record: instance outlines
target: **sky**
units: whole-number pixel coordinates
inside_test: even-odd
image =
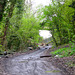
[[[42,6],[49,5],[50,2],[51,4],[51,0],[32,0],[32,1],[36,7],[37,6],[40,4],[44,5]]]
[[[45,30],[39,30],[39,34],[42,38],[43,36],[43,39],[46,39],[52,36],[50,32],[51,31]]]
[[[32,0],[32,8],[35,12],[37,6],[41,5],[40,4],[44,6],[47,5],[51,4],[51,1],[53,0]],[[39,34],[42,38],[43,36],[43,40],[44,39],[48,38],[52,36],[50,33],[50,31],[46,30],[39,30]]]
[[[49,5],[50,4],[52,0],[30,0],[32,1],[32,5],[34,5],[32,7],[35,11],[36,9],[36,7],[41,4],[44,5],[42,6]]]

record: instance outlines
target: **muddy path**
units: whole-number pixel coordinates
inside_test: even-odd
[[[53,64],[45,60],[47,58],[40,58],[41,55],[45,55],[45,54],[48,49],[42,48],[41,49],[32,53],[26,55],[22,55],[15,57],[6,59],[4,62],[5,66],[4,69],[7,74],[8,72],[8,75],[64,75],[60,69],[55,67],[56,66],[51,65]]]

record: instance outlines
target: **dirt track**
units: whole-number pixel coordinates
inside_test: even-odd
[[[5,64],[4,69],[7,74],[8,75],[64,75],[60,69],[55,67],[56,66],[51,65],[53,64],[45,60],[45,58],[40,58],[41,55],[45,55],[47,51],[48,50],[43,48],[39,50],[32,53],[26,55],[22,55],[15,57],[6,59],[4,63]],[[5,73],[4,75],[6,75]]]

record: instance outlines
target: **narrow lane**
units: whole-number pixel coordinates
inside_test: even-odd
[[[31,53],[27,55],[23,55],[15,57],[11,59],[7,59],[5,66],[5,71],[9,73],[7,74],[14,75],[64,75],[60,72],[62,71],[51,64],[51,63],[45,60],[43,59],[45,58],[40,58],[41,55],[45,55],[44,54],[47,49],[43,48],[41,48],[41,49],[33,53]]]

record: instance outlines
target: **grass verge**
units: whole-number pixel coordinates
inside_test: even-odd
[[[66,48],[61,48],[51,52],[52,55],[59,55],[59,57],[65,57],[75,55],[75,47],[66,47],[68,48],[64,47]]]

